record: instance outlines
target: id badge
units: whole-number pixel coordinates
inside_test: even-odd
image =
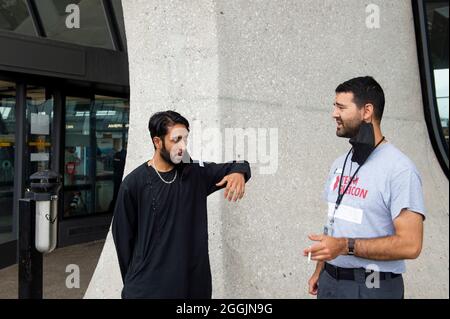
[[[327,225],[324,226],[323,234],[326,236],[328,236],[332,237],[333,235],[333,224],[329,221]]]

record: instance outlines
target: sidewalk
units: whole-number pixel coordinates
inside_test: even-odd
[[[103,247],[104,241],[93,242],[59,249],[44,257],[44,298],[49,299],[81,299],[86,291],[98,261],[101,251]],[[18,295],[18,266],[16,265],[0,270],[0,299],[16,299]],[[71,274],[66,272],[66,265],[75,264],[79,266],[80,270],[80,288],[67,289],[66,285],[66,277]]]

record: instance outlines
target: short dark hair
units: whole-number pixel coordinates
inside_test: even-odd
[[[183,124],[189,132],[189,124],[188,120],[178,113],[174,111],[165,111],[163,112],[159,112],[152,115],[149,121],[148,127],[152,140],[155,137],[163,138],[168,132],[168,128],[177,124]]]
[[[377,120],[381,121],[384,111],[385,101],[385,97],[383,89],[380,85],[373,77],[369,76],[361,77],[354,78],[343,83],[339,85],[336,89],[336,93],[350,93],[350,92],[354,94],[354,103],[360,108],[369,103],[374,106],[374,116]]]

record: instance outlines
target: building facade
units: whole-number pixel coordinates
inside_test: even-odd
[[[0,268],[16,263],[18,230],[18,202],[29,185],[29,175],[48,168],[60,173],[64,182],[60,195],[58,247],[105,238],[111,220],[115,194],[121,181],[125,158],[128,135],[129,100],[128,65],[121,1],[83,0],[72,1],[50,0],[1,0],[0,5]],[[70,4],[76,4],[79,11],[70,11]],[[80,28],[70,25],[79,18]]]

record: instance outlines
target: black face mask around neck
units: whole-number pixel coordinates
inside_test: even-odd
[[[375,135],[373,125],[372,123],[363,122],[360,127],[359,132],[353,137],[348,141],[353,147],[353,152],[352,161],[356,162],[360,165],[364,164],[364,163],[376,147],[375,144]]]

